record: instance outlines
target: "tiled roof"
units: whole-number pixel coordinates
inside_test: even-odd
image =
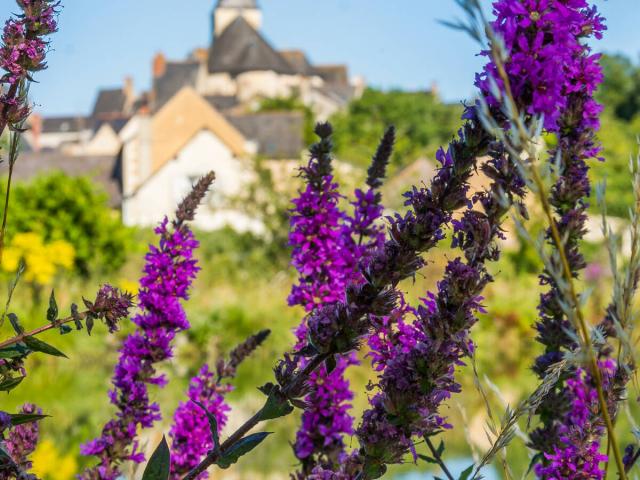
[[[277,159],[290,159],[299,158],[304,146],[304,116],[302,112],[265,112],[239,115],[230,114],[225,116],[248,140],[258,143],[258,154],[268,158]]]
[[[277,52],[243,17],[239,16],[225,29],[221,35],[215,38],[209,52],[208,69],[210,73],[228,73],[233,76],[250,71],[272,71],[282,74],[295,74],[295,70],[284,57]]]
[[[239,105],[239,99],[235,96],[213,95],[209,95],[204,97],[207,102],[214,107],[217,111],[224,111],[230,109]]]
[[[304,52],[300,50],[284,50],[279,52],[289,63],[294,69],[298,73],[302,75],[309,76],[315,74],[315,70],[308,60]]]
[[[110,205],[115,208],[121,204],[122,196],[120,178],[119,156],[70,156],[57,152],[35,152],[23,152],[20,157],[20,161],[16,162],[14,168],[14,177],[18,180],[28,180],[40,174],[55,171],[60,171],[72,177],[87,176],[103,187],[109,196]],[[7,166],[0,166],[0,173],[5,174],[1,171]]]
[[[126,103],[126,95],[122,89],[104,89],[99,91],[92,115],[93,118],[110,117],[124,114],[124,111]]]
[[[183,62],[167,62],[164,74],[158,78],[154,79],[154,84],[153,86],[155,95],[154,104],[155,111],[159,109],[181,89],[186,86],[191,86],[195,88],[199,65],[198,61],[185,61]]]
[[[338,64],[336,65],[317,65],[314,67],[315,73],[329,83],[340,84],[349,84],[348,74],[348,70],[346,65]]]
[[[91,128],[89,119],[85,117],[73,116],[65,116],[63,117],[44,117],[42,120],[42,133],[62,133],[79,132],[83,130]]]

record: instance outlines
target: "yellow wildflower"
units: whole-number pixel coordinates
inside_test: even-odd
[[[39,443],[35,451],[32,456],[33,466],[32,472],[43,480],[68,480],[74,478],[78,468],[76,460],[74,456],[69,454],[62,457],[52,440],[46,439]]]

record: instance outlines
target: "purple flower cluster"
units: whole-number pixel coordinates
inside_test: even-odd
[[[565,414],[562,424],[558,430],[559,438],[559,444],[555,445],[552,452],[544,454],[546,460],[545,464],[536,464],[535,471],[537,477],[546,480],[576,480],[583,479],[602,480],[605,475],[605,470],[601,468],[601,463],[607,461],[607,456],[600,453],[600,441],[605,430],[599,410],[598,395],[590,375],[578,368],[573,377],[566,381],[566,392],[571,400],[570,408]],[[612,360],[600,361],[599,367],[601,371],[605,389],[615,375],[616,367]]]
[[[230,407],[225,403],[224,395],[230,391],[231,387],[227,385],[220,385],[217,381],[216,377],[205,363],[201,368],[198,375],[191,380],[188,392],[189,401],[180,403],[174,415],[173,423],[169,435],[172,439],[171,448],[171,478],[177,480],[181,478],[198,464],[202,458],[213,446],[213,441],[207,416],[197,402],[216,418],[219,433],[225,425]],[[208,474],[204,473],[199,478],[208,478]]]
[[[114,388],[109,394],[111,402],[117,409],[117,416],[106,424],[100,437],[84,445],[81,450],[84,455],[94,455],[100,459],[99,465],[85,471],[80,477],[84,479],[114,479],[119,477],[119,463],[127,460],[139,463],[145,460],[136,440],[138,427],[148,428],[161,418],[159,406],[149,400],[148,385],[164,386],[165,382],[164,376],[157,374],[154,365],[172,356],[172,342],[178,332],[188,329],[189,325],[180,301],[188,299],[188,290],[198,270],[193,253],[198,244],[187,226],[174,224],[174,228],[170,228],[167,218],[154,231],[160,238],[158,247],[152,245],[146,257],[145,274],[140,281],[139,304],[141,312],[131,320],[138,327],[123,343],[112,381]]]
[[[311,156],[307,166],[301,170],[307,186],[294,201],[294,209],[291,218],[290,244],[294,247],[292,263],[300,273],[299,285],[294,286],[289,300],[290,304],[301,304],[308,312],[344,300],[346,284],[357,281],[360,277],[359,264],[384,243],[384,228],[379,222],[382,213],[381,196],[378,191],[394,141],[394,129],[388,129],[374,158],[367,180],[368,191],[356,190],[352,216],[346,215],[339,207],[340,194],[331,174],[331,128],[327,125],[319,125],[316,130],[321,141],[311,148]],[[347,367],[358,363],[355,354],[337,358],[335,367],[330,372],[324,364],[310,375],[309,384],[313,386],[305,399],[306,405],[294,447],[295,454],[302,462],[303,475],[307,475],[318,464],[337,465],[345,455],[343,436],[353,434],[353,419],[348,413],[353,395],[344,376]],[[306,318],[295,332],[298,340],[297,348],[303,347],[307,341],[308,332]]]
[[[5,443],[7,451],[17,466],[24,471],[30,470],[32,466],[32,462],[27,458],[35,451],[39,438],[39,423],[36,421],[14,426],[9,429]],[[25,403],[21,409],[21,413],[26,414],[42,414],[41,408],[29,403]]]
[[[32,73],[46,68],[45,57],[48,43],[43,39],[57,30],[56,16],[60,2],[53,0],[17,0],[17,4],[22,11],[21,15],[8,20],[5,25],[2,33],[0,49],[0,68],[6,72],[0,79],[0,135],[7,125],[11,127],[21,123],[29,113],[29,109],[26,98],[19,94],[20,83],[24,80],[29,79]]]
[[[589,7],[588,0],[500,0],[493,3],[495,21],[490,25],[502,39],[509,55],[505,67],[510,83],[511,93],[519,106],[523,106],[529,115],[544,115],[544,126],[549,131],[558,132],[564,122],[561,118],[574,107],[572,99],[574,95],[582,96],[585,100],[581,106],[580,113],[582,123],[589,128],[597,128],[601,106],[591,97],[602,79],[602,73],[598,63],[599,55],[592,55],[586,41],[590,37],[601,38],[605,27],[595,7]],[[490,92],[492,80],[504,92],[505,86],[494,63],[489,61],[482,73],[477,76],[476,85],[484,92],[490,105],[497,106],[498,102]]]
[[[598,55],[593,55],[587,41],[591,37],[600,38],[605,28],[597,10],[585,0],[501,0],[494,3],[495,20],[492,24],[495,33],[501,37],[509,57],[505,64],[505,72],[509,80],[508,88],[500,77],[498,67],[493,61],[489,62],[476,82],[491,107],[498,104],[492,93],[492,83],[505,93],[511,94],[519,107],[528,114],[544,116],[544,129],[557,135],[557,146],[548,154],[554,169],[559,165],[558,180],[551,190],[550,198],[560,235],[566,241],[564,248],[573,275],[577,276],[586,264],[578,246],[586,231],[586,219],[587,199],[590,193],[587,160],[597,155],[600,148],[595,138],[601,106],[594,100],[593,95],[602,78]],[[563,306],[563,294],[550,272],[544,271],[540,282],[550,288],[541,295],[539,310],[540,319],[536,326],[539,341],[545,346],[545,351],[536,361],[534,369],[541,378],[545,378],[548,367],[561,359],[565,352],[575,348],[570,330],[574,329]],[[560,382],[537,410],[544,424],[531,434],[531,446],[539,451],[548,453],[555,450],[560,441],[565,412],[570,409],[571,395]],[[547,241],[553,246],[551,231],[547,231]]]
[[[468,332],[476,321],[476,313],[482,311],[480,294],[486,283],[493,280],[484,267],[485,262],[497,260],[500,253],[494,241],[502,237],[501,222],[512,204],[516,204],[523,209],[522,198],[525,193],[525,185],[514,164],[498,144],[490,144],[486,152],[491,158],[480,167],[493,182],[487,190],[476,193],[471,200],[466,200],[466,186],[461,183],[457,205],[467,207],[458,221],[446,216],[453,226],[452,246],[463,251],[466,262],[459,258],[449,261],[436,294],[429,293],[418,308],[411,308],[400,296],[400,303],[390,317],[381,319],[374,327],[376,333],[369,340],[374,366],[378,372],[377,393],[371,400],[372,408],[365,412],[358,433],[366,478],[377,478],[386,471],[386,464],[400,463],[408,452],[413,452],[414,436],[434,435],[449,426],[443,416],[438,413],[440,405],[461,389],[455,378],[455,371],[474,348]],[[458,141],[454,141],[447,150],[441,149],[437,155],[442,167],[429,190],[415,191],[408,198],[419,205],[436,192],[444,175],[451,174],[463,156],[458,154],[461,145],[466,144],[463,130]],[[391,221],[391,232],[405,229],[405,219],[397,217]],[[443,237],[443,231],[433,227],[435,241]],[[472,123],[475,115],[472,109],[465,115]]]

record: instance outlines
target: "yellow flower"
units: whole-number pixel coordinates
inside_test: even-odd
[[[118,281],[118,286],[122,291],[130,293],[137,295],[139,286],[137,282],[127,279],[123,278]]]
[[[67,270],[72,268],[75,258],[75,251],[72,245],[65,241],[59,240],[46,244],[38,233],[29,232],[16,234],[10,245],[6,248],[2,263],[2,269],[8,272],[16,272],[22,259],[25,265],[24,279],[29,282],[44,285],[50,284],[58,270]]]
[[[51,243],[47,246],[48,253],[55,264],[67,270],[71,269],[73,267],[75,258],[75,250],[73,246],[67,242],[62,240],[58,240]]]
[[[77,463],[75,457],[71,455],[61,456],[54,443],[50,439],[45,439],[39,443],[35,451],[32,456],[33,466],[33,473],[44,480],[71,480],[77,472]]]

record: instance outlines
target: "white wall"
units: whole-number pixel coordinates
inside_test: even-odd
[[[262,224],[231,208],[228,203],[228,197],[238,194],[247,181],[251,180],[251,172],[211,131],[201,131],[186,145],[178,155],[153,175],[131,196],[127,196],[123,202],[123,221],[128,225],[150,226],[156,224],[166,215],[171,217],[177,205],[190,190],[192,184],[209,171],[214,170],[216,174],[216,179],[211,192],[199,210],[194,223],[199,229],[214,230],[228,225],[239,231],[252,231],[259,233],[262,229]]]

